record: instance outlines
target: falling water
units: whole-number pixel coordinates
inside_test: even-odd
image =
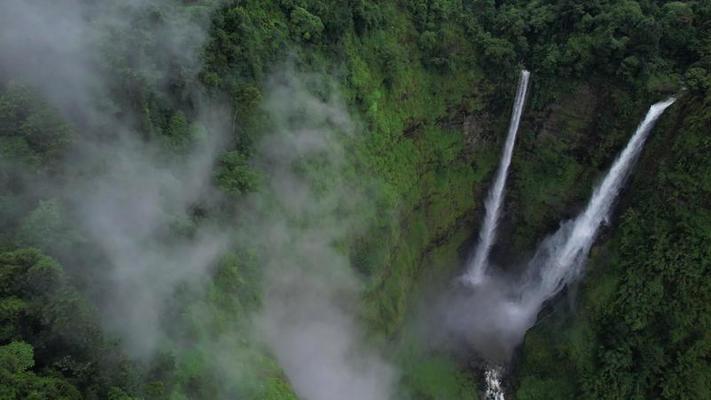
[[[485,400],[505,400],[504,391],[501,385],[501,369],[497,367],[491,367],[485,371],[485,379],[487,387],[485,393]]]
[[[481,282],[486,271],[488,256],[495,238],[496,230],[500,214],[504,191],[516,137],[525,101],[530,73],[526,70],[522,70],[520,79],[515,99],[506,141],[500,165],[493,186],[488,194],[485,204],[486,214],[479,236],[479,241],[474,255],[470,262],[465,275],[463,279],[472,284],[477,284]]]
[[[456,306],[464,311],[466,318],[460,316],[454,326],[466,327],[467,337],[481,354],[490,354],[490,348],[495,345],[505,346],[504,357],[521,342],[525,333],[535,322],[537,313],[544,302],[557,294],[561,289],[581,275],[585,259],[593,243],[601,225],[609,219],[614,203],[651,130],[659,117],[676,99],[670,98],[652,106],[624,149],[614,162],[607,174],[594,191],[586,208],[574,219],[562,223],[558,231],[544,240],[531,260],[521,282],[510,282],[501,277],[482,280],[473,290],[469,301]],[[501,369],[492,366],[485,371],[486,399],[503,400],[505,396],[501,386]],[[511,292],[498,294],[508,285]],[[484,231],[480,248],[484,241]],[[499,344],[499,338],[505,342]],[[506,361],[494,360],[500,363]]]
[[[529,272],[536,274],[535,286],[528,285],[523,292],[522,301],[533,301],[541,303],[553,296],[581,273],[583,262],[592,245],[600,226],[609,218],[615,201],[652,128],[659,117],[676,99],[670,98],[652,106],[625,148],[615,161],[604,179],[595,190],[585,210],[574,219],[563,223],[558,231],[542,243],[530,264]]]

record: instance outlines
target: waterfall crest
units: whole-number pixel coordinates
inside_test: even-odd
[[[467,271],[463,278],[467,282],[471,284],[480,284],[486,273],[488,257],[495,238],[497,225],[501,213],[501,209],[508,172],[511,161],[514,146],[526,97],[530,72],[522,69],[515,99],[508,132],[501,160],[494,183],[489,192],[485,204],[486,214],[479,236],[479,240],[474,255],[470,260],[467,267]]]

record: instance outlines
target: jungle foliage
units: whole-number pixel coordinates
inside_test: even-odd
[[[557,304],[526,338],[515,374],[515,394],[518,399],[698,399],[709,398],[711,226],[711,138],[711,5],[708,1],[598,0],[415,0],[411,1],[229,0],[212,12],[209,35],[198,71],[184,71],[169,63],[147,71],[141,57],[151,54],[151,42],[143,36],[155,15],[138,16],[130,31],[109,32],[103,68],[116,78],[111,103],[119,112],[142,117],[132,121],[144,142],[157,144],[169,157],[179,158],[193,143],[198,105],[186,94],[194,84],[202,84],[208,97],[229,99],[233,134],[212,175],[225,201],[196,206],[194,218],[169,229],[183,236],[205,220],[236,217],[240,198],[261,188],[263,179],[250,163],[255,144],[269,131],[269,120],[261,106],[270,74],[287,64],[332,77],[361,127],[348,160],[354,173],[377,177],[378,185],[371,190],[377,209],[366,217],[367,232],[351,238],[346,247],[353,266],[366,282],[362,315],[375,341],[395,343],[393,356],[402,372],[402,395],[414,399],[476,398],[474,378],[452,357],[432,353],[403,333],[416,298],[428,281],[445,281],[453,275],[480,213],[488,179],[495,167],[518,71],[523,65],[534,73],[532,95],[514,160],[504,244],[495,251],[501,259],[515,260],[582,201],[650,103],[675,92],[683,96],[666,122],[659,125],[621,206],[621,215],[594,253],[573,312]],[[177,292],[169,317],[181,328],[152,360],[135,361],[124,355],[116,338],[101,332],[95,297],[105,260],[92,246],[92,239],[71,224],[65,199],[49,197],[41,190],[28,190],[28,182],[43,176],[65,185],[82,174],[63,163],[82,128],[68,122],[25,82],[0,81],[0,399],[202,399],[232,396],[275,400],[296,398],[268,353],[251,354],[247,385],[220,381],[216,365],[199,350],[222,331],[245,329],[250,311],[260,306],[261,280],[258,256],[239,248],[221,260],[203,294]],[[184,1],[186,12],[205,13],[200,1]],[[579,100],[587,95],[596,100],[588,109]]]

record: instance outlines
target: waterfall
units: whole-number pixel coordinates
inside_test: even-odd
[[[468,263],[467,271],[463,279],[472,284],[477,284],[481,282],[486,272],[488,256],[495,238],[496,230],[501,211],[501,205],[514,146],[527,92],[530,71],[522,70],[518,86],[506,141],[498,171],[493,185],[489,192],[485,203],[486,213],[483,225],[479,234],[479,241],[474,255]]]
[[[585,210],[574,219],[563,223],[557,232],[543,242],[529,265],[529,272],[535,276],[528,275],[528,286],[524,289],[522,301],[533,301],[542,303],[556,294],[567,284],[580,275],[584,261],[593,243],[600,226],[609,219],[615,201],[650,132],[658,118],[676,99],[671,98],[652,105],[623,151],[614,162],[607,175],[595,190]],[[534,286],[530,287],[530,282],[535,282]]]
[[[501,368],[510,358],[513,351],[522,341],[526,331],[535,324],[537,315],[542,305],[581,275],[584,263],[601,225],[609,220],[614,204],[652,129],[663,112],[677,100],[673,97],[652,105],[623,150],[617,157],[606,175],[595,189],[585,209],[574,219],[563,222],[558,230],[542,242],[519,280],[512,280],[504,275],[486,275],[486,260],[493,241],[514,140],[525,98],[528,73],[523,71],[512,118],[509,135],[498,175],[486,203],[487,214],[475,257],[470,261],[468,270],[461,279],[471,284],[449,298],[444,315],[444,328],[449,334],[472,347],[491,364],[485,371],[486,390],[485,398],[491,400],[503,400],[505,394],[501,384]]]
[[[505,400],[504,390],[501,385],[501,369],[497,367],[489,367],[485,372],[486,389],[485,394],[485,400]]]

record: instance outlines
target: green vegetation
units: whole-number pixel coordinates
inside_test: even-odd
[[[687,399],[708,398],[711,389],[704,377],[709,373],[708,356],[711,344],[708,334],[710,326],[709,272],[711,267],[708,243],[711,238],[710,213],[705,200],[709,197],[708,127],[710,115],[707,108],[709,98],[687,97],[679,108],[674,123],[661,127],[664,133],[653,141],[640,168],[652,172],[639,174],[633,181],[627,206],[609,240],[597,251],[589,267],[591,272],[582,286],[582,297],[573,314],[560,310],[529,333],[523,350],[522,375],[517,397],[524,399],[586,398],[593,399],[644,398]]]
[[[366,175],[375,209],[363,217],[365,230],[351,235],[343,248],[365,283],[361,314],[373,343],[387,348],[400,372],[401,396],[414,399],[476,399],[476,377],[448,354],[433,354],[407,330],[420,293],[455,274],[482,209],[486,187],[499,155],[518,69],[524,65],[533,72],[533,88],[515,152],[501,240],[494,257],[513,263],[533,250],[537,240],[577,209],[651,102],[683,89],[682,98],[655,131],[619,209],[623,212],[595,250],[574,311],[555,303],[526,338],[513,379],[516,398],[525,399],[698,399],[709,398],[710,305],[711,152],[711,4],[707,1],[418,0],[414,1],[233,0],[210,12],[210,1],[181,2],[181,18],[210,17],[209,32],[198,67],[181,65],[179,60],[151,59],[159,44],[147,36],[164,15],[154,9],[106,32],[100,68],[112,77],[111,96],[100,105],[116,116],[131,115],[130,126],[172,162],[181,159],[204,135],[198,102],[188,94],[197,85],[207,99],[228,99],[231,135],[210,176],[221,192],[217,199],[195,201],[191,215],[168,226],[166,235],[189,239],[199,227],[220,220],[240,220],[239,201],[263,189],[266,179],[251,163],[257,144],[272,127],[263,103],[273,73],[288,68],[330,77],[357,123],[357,135],[349,139],[345,170],[354,181]],[[100,277],[111,267],[88,233],[72,224],[68,199],[53,196],[49,187],[32,188],[32,182],[48,180],[66,186],[90,173],[63,162],[81,137],[82,124],[71,123],[29,83],[2,77],[0,86],[0,399],[197,399],[220,398],[290,399],[296,398],[273,358],[249,340],[250,315],[262,302],[260,251],[234,244],[200,289],[178,288],[166,316],[175,330],[159,344],[160,353],[146,361],[124,355],[120,341],[102,330],[95,300],[108,283]],[[225,360],[208,359],[220,351],[244,374],[226,377]]]

